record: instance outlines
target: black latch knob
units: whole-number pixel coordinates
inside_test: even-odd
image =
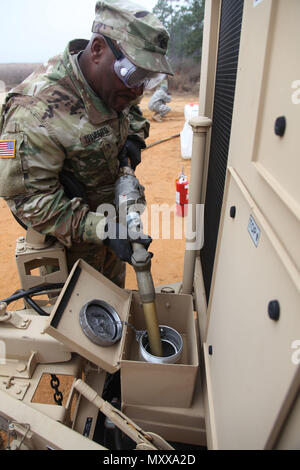
[[[231,206],[230,209],[230,216],[231,218],[235,218],[236,214],[236,206]]]
[[[273,300],[269,302],[268,307],[268,314],[271,320],[277,321],[279,320],[280,312],[280,306],[278,301],[277,300]]]
[[[286,127],[286,118],[283,116],[276,118],[274,129],[275,133],[275,134],[281,137],[284,135]]]

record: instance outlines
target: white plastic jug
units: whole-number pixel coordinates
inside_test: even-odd
[[[199,107],[198,103],[188,103],[190,104],[186,104],[184,108],[184,112],[185,120],[188,121],[193,117],[196,116],[198,116],[199,108]]]
[[[190,159],[192,155],[192,148],[193,132],[191,127],[188,122],[193,117],[198,115],[199,109],[199,105],[196,103],[192,103],[185,105],[184,109],[185,123],[183,129],[180,134],[181,150],[181,154],[182,158],[186,159]]]

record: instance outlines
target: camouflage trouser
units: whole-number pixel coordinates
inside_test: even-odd
[[[125,288],[126,263],[116,256],[112,250],[104,246],[90,243],[82,243],[78,244],[74,244],[71,248],[66,249],[68,269],[70,271],[75,262],[80,258],[85,261],[121,288]]]
[[[158,114],[162,117],[169,113],[171,110],[172,109],[168,106],[164,104],[157,104],[155,107],[154,105],[152,111],[153,111],[157,114]]]

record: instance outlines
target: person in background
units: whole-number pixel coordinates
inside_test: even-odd
[[[152,119],[157,122],[162,122],[162,118],[166,116],[171,110],[171,108],[165,104],[171,102],[171,97],[168,93],[168,88],[166,84],[162,84],[159,89],[155,91],[155,92],[150,99],[148,103],[148,107],[153,113]]]

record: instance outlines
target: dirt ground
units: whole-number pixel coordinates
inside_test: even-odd
[[[152,275],[155,286],[170,283],[180,282],[182,278],[184,249],[184,239],[175,239],[172,228],[174,225],[172,217],[170,225],[170,239],[161,239],[162,232],[158,238],[157,228],[154,223],[154,218],[150,217],[152,204],[160,205],[167,204],[171,206],[175,205],[175,181],[184,165],[185,174],[190,178],[190,160],[181,158],[180,143],[180,136],[165,142],[161,143],[143,151],[142,156],[142,164],[137,168],[136,173],[139,180],[145,187],[149,218],[144,218],[145,228],[148,220],[148,233],[154,238],[150,248],[154,255],[152,262]],[[16,240],[20,235],[25,235],[24,231],[13,218],[4,201],[0,199],[0,251],[1,255],[0,274],[0,299],[7,297],[20,287],[18,275],[14,257]],[[188,103],[197,102],[197,96],[172,96],[171,104],[172,110],[160,124],[151,119],[151,113],[147,107],[149,96],[144,97],[141,104],[144,115],[151,121],[150,135],[147,141],[147,145],[180,133],[184,124],[184,106]],[[136,277],[133,269],[128,265],[127,270],[126,287],[130,289],[136,289]],[[162,221],[159,229],[163,228]],[[175,223],[182,223],[178,219]],[[164,233],[165,237],[169,235]]]

